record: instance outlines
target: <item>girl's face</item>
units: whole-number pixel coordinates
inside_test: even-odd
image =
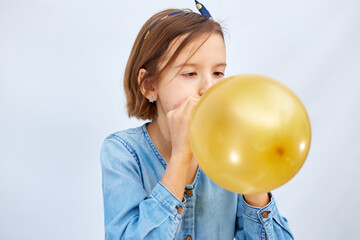
[[[158,116],[165,115],[170,111],[176,108],[189,96],[198,99],[215,83],[223,78],[226,66],[226,54],[224,40],[219,34],[214,33],[205,41],[207,35],[203,35],[187,45],[180,53],[176,59],[164,72],[158,82],[154,87],[157,95],[157,106]],[[163,62],[166,62],[172,55],[185,37],[186,36],[181,36],[176,40],[174,40],[170,46]]]

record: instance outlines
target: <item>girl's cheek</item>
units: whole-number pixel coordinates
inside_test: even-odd
[[[183,96],[175,96],[174,95],[173,100],[170,105],[171,110],[174,110],[180,107],[182,103],[186,101],[187,96],[185,95],[181,95]]]
[[[175,110],[175,109],[179,108],[183,101],[179,101],[172,103],[170,107],[171,110]]]

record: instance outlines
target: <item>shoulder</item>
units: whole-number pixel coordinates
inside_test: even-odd
[[[111,134],[106,137],[102,145],[101,152],[102,153],[106,150],[114,150],[118,151],[127,152],[131,154],[132,155],[136,154],[135,153],[136,146],[145,144],[144,138],[145,139],[146,124],[143,125],[135,128],[131,128],[124,130],[119,131]]]
[[[141,156],[138,150],[146,146],[146,141],[141,141],[145,133],[144,134],[145,123],[144,125],[136,128],[132,128],[116,132],[107,136],[103,142],[100,153],[100,160],[104,182],[104,186],[107,188],[116,182],[120,181],[129,181],[129,179],[136,179],[141,181],[143,174],[143,169],[140,162]]]
[[[143,125],[135,128],[132,128],[119,131],[111,134],[106,137],[101,147],[100,156],[100,160],[104,176],[115,175],[119,174],[129,176],[129,175],[138,176],[142,176],[142,168],[140,163],[141,155],[141,151],[138,150],[144,148],[148,142],[145,138],[146,124]]]

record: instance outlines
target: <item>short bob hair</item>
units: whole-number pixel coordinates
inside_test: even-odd
[[[152,84],[156,83],[164,71],[176,58],[184,47],[196,38],[205,33],[209,34],[218,33],[224,38],[222,26],[218,23],[190,10],[172,9],[167,9],[154,15],[143,25],[136,38],[127,63],[124,76],[124,89],[127,101],[127,109],[129,117],[133,116],[139,119],[147,120],[155,118],[157,113],[155,103],[150,103],[141,92],[140,86],[143,85],[146,92]],[[171,42],[175,39],[184,34],[188,34],[162,69],[158,69],[159,65]],[[138,84],[138,76],[140,68],[144,68],[146,72]],[[167,17],[165,16],[177,12],[184,12]],[[148,32],[152,26],[154,27]],[[157,25],[153,26],[154,22]]]

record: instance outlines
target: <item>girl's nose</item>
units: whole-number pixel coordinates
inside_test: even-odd
[[[201,96],[216,82],[209,76],[207,76],[202,79],[201,84],[199,91],[199,95]]]

